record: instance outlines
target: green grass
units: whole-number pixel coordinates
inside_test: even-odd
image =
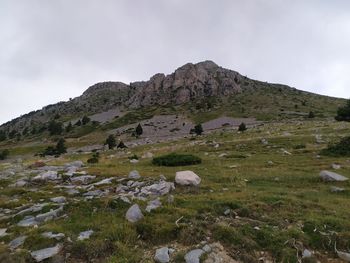
[[[65,252],[72,254],[67,262],[87,262],[94,259],[103,262],[152,262],[155,249],[161,246],[174,245],[178,248],[173,257],[174,262],[182,262],[185,253],[209,237],[211,242],[218,241],[229,251],[240,251],[240,254],[231,253],[235,258],[244,262],[256,262],[256,251],[266,251],[278,262],[296,262],[296,251],[294,242],[323,255],[323,262],[330,258],[335,258],[334,249],[335,240],[339,250],[347,251],[350,246],[349,199],[350,182],[329,184],[320,181],[318,175],[321,170],[330,169],[330,165],[335,162],[340,163],[342,167],[339,173],[350,178],[350,164],[347,157],[322,156],[317,158],[318,153],[327,147],[329,141],[337,141],[348,133],[350,124],[331,121],[309,121],[272,123],[259,127],[249,129],[244,133],[232,132],[217,132],[202,136],[192,145],[188,139],[181,139],[171,142],[140,146],[121,151],[114,157],[109,157],[116,151],[108,151],[101,154],[99,163],[90,166],[85,170],[98,177],[96,181],[110,176],[123,177],[136,168],[143,177],[158,179],[160,174],[164,174],[169,181],[173,181],[176,172],[185,169],[192,170],[202,178],[200,188],[176,187],[174,194],[175,200],[169,205],[166,197],[161,197],[163,207],[146,214],[143,220],[135,224],[129,223],[123,218],[129,205],[120,201],[112,200],[117,182],[110,186],[111,194],[98,200],[72,202],[64,208],[68,218],[50,221],[35,229],[13,227],[9,232],[14,234],[0,240],[7,242],[21,233],[29,236],[23,247],[25,249],[43,248],[51,244],[49,240],[41,238],[39,234],[45,231],[61,232],[72,239],[73,243],[65,242]],[[17,207],[22,203],[33,203],[63,194],[51,184],[39,186],[40,191],[32,192],[27,189],[6,188],[9,180],[1,181],[0,207],[7,208]],[[199,157],[203,162],[190,167],[182,166],[155,166],[150,159],[139,159],[139,163],[131,164],[128,157],[134,155],[141,156],[149,150],[157,156],[166,155],[170,152],[182,152]],[[62,164],[69,161],[80,159],[86,162],[90,155],[71,155],[67,154],[51,162],[51,164]],[[94,233],[90,240],[76,242],[79,232],[94,229]],[[342,193],[331,193],[330,188],[331,184],[348,189]],[[0,247],[1,255],[6,259],[12,257],[5,247]],[[321,134],[325,143],[317,145],[314,134]],[[27,150],[25,145],[20,152],[35,153],[29,144]],[[38,158],[30,157],[24,162],[29,163],[34,162]],[[7,227],[8,221],[0,221],[0,227]],[[269,144],[265,145],[261,143],[261,138],[267,139]],[[23,260],[27,254],[15,254]],[[218,148],[213,147],[213,141],[220,143]],[[283,154],[281,148],[287,150],[291,155]],[[142,209],[146,208],[144,202],[138,202]],[[19,198],[17,202],[8,202],[15,197]],[[223,213],[230,208],[229,216]],[[17,223],[20,218],[10,219]],[[182,217],[177,226],[174,222]],[[218,156],[223,153],[227,153],[223,158]],[[77,143],[71,139],[70,144]],[[273,161],[272,166],[267,163]]]

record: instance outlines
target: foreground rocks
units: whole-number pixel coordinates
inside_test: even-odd
[[[348,178],[336,173],[324,170],[320,172],[320,177],[323,181],[328,182],[340,182],[347,181],[348,179]]]
[[[125,217],[129,222],[134,223],[140,220],[144,217],[140,208],[137,204],[133,204],[128,210]]]
[[[44,260],[52,257],[56,255],[60,252],[63,247],[61,244],[57,244],[56,246],[43,249],[31,252],[31,256],[35,259],[36,262],[40,262]]]
[[[201,179],[198,175],[191,171],[178,171],[180,172],[176,172],[175,181],[176,183],[180,185],[191,186],[197,186],[200,184],[201,180]]]

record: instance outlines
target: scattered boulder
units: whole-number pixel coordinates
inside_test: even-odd
[[[143,154],[141,158],[145,159],[149,158],[153,158],[154,155],[150,152],[147,152]]]
[[[334,163],[331,165],[332,169],[337,170],[341,169],[341,165]]]
[[[52,257],[56,255],[61,251],[62,247],[62,245],[61,244],[57,244],[56,246],[43,249],[31,252],[31,256],[37,261],[35,262],[40,262],[44,260]]]
[[[200,257],[206,252],[201,249],[196,249],[194,250],[193,250],[187,253],[184,258],[186,263],[200,263]]]
[[[64,196],[60,196],[58,197],[50,198],[50,202],[51,201],[55,203],[65,203],[66,202],[66,198]]]
[[[138,171],[136,170],[134,170],[130,172],[128,176],[129,179],[135,179],[133,180],[137,179],[141,178],[141,177]]]
[[[170,261],[169,250],[167,247],[163,247],[158,249],[157,248],[154,259],[156,261],[154,262],[163,263],[168,263]]]
[[[142,188],[142,192],[143,192],[149,195],[153,195],[160,196],[168,194],[170,192],[175,189],[174,183],[172,183],[164,181],[160,181],[159,183],[156,183],[149,186],[146,186]]]
[[[65,234],[62,233],[54,234],[51,232],[45,232],[41,234],[42,236],[47,238],[59,240],[65,237]]]
[[[308,258],[312,257],[312,252],[310,250],[306,249],[304,249],[302,254],[302,258]]]
[[[84,176],[73,177],[69,180],[73,181],[71,182],[74,183],[87,184],[96,178],[96,176],[86,175],[82,175]]]
[[[131,158],[130,163],[135,164],[139,162],[139,160],[137,159],[132,159]]]
[[[49,171],[41,173],[40,174],[32,178],[33,181],[44,181],[53,180],[57,180],[59,179],[57,171]]]
[[[330,189],[331,192],[335,193],[344,192],[345,190],[345,188],[338,187],[334,186],[331,186]]]
[[[137,204],[133,204],[128,210],[125,217],[129,222],[134,223],[140,220],[144,217],[140,208]]]
[[[11,241],[9,244],[10,249],[13,250],[17,248],[23,244],[27,237],[28,236],[21,236]]]
[[[325,170],[320,172],[320,176],[323,181],[329,182],[334,181],[339,182],[346,181],[349,179],[339,174]]]
[[[7,232],[7,228],[0,228],[0,237],[6,236],[7,235],[6,230]]]
[[[154,199],[156,200],[149,201],[147,206],[145,210],[148,212],[152,212],[151,211],[156,209],[160,207],[161,207],[162,204],[160,200],[158,199]]]
[[[201,180],[201,178],[192,171],[178,171],[180,172],[176,172],[175,181],[177,184],[182,185],[188,185],[197,186],[200,184]]]

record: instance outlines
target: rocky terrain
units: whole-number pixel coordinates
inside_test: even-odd
[[[12,156],[6,161],[0,162],[0,262],[188,262],[344,262],[349,261],[349,211],[348,207],[349,195],[350,161],[347,157],[330,157],[318,155],[327,143],[347,134],[350,127],[348,123],[340,123],[332,121],[299,121],[251,125],[246,132],[238,132],[233,119],[223,118],[208,123],[206,128],[231,122],[232,126],[215,129],[201,136],[184,138],[180,136],[160,143],[139,144],[135,142],[126,149],[100,150],[100,161],[96,164],[87,164],[90,152],[72,152],[57,158],[50,157],[42,158],[29,154]],[[152,158],[171,152],[193,153],[202,159],[202,163],[189,166],[163,167],[152,164]],[[148,123],[162,122],[170,119],[150,119]]]

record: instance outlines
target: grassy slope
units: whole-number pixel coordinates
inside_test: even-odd
[[[130,149],[131,153],[139,155],[150,150],[158,155],[173,151],[190,153],[200,156],[203,160],[202,164],[188,167],[160,167],[152,165],[150,160],[141,160],[139,164],[131,165],[126,156],[107,158],[113,151],[102,155],[101,163],[88,168],[89,172],[101,178],[112,176],[123,176],[133,169],[139,170],[142,176],[158,178],[163,173],[169,180],[173,180],[176,171],[187,169],[195,171],[203,179],[200,189],[194,190],[178,187],[175,192],[175,204],[167,204],[163,197],[164,207],[147,215],[144,220],[134,225],[129,224],[123,219],[127,206],[108,197],[93,201],[72,203],[65,208],[69,218],[48,222],[38,229],[32,229],[15,227],[11,232],[30,236],[23,247],[29,249],[43,248],[53,242],[39,237],[39,233],[45,230],[62,232],[75,240],[79,232],[89,229],[95,230],[95,234],[90,240],[65,244],[66,250],[72,255],[68,262],[85,262],[94,258],[100,258],[112,262],[152,262],[152,254],[155,246],[177,243],[178,248],[190,249],[208,236],[213,240],[218,240],[225,246],[232,256],[239,258],[245,262],[254,262],[253,258],[257,258],[256,251],[267,251],[279,262],[296,262],[296,251],[293,245],[294,241],[301,242],[308,248],[334,258],[333,241],[337,240],[338,249],[346,250],[350,246],[349,199],[349,191],[337,194],[329,192],[330,185],[319,181],[318,174],[321,169],[328,169],[334,161],[342,164],[341,174],[350,177],[350,164],[347,158],[323,157],[317,160],[316,155],[325,145],[316,144],[314,134],[323,134],[325,140],[333,140],[348,133],[350,126],[346,123],[311,121],[310,122],[271,124],[250,130],[245,133],[229,132],[206,135],[196,140],[203,142],[215,141],[220,143],[218,150],[209,144],[192,144],[187,140],[146,146]],[[49,184],[34,193],[23,189],[2,189],[1,207],[15,207],[31,198],[34,202],[61,194]],[[67,155],[55,161],[56,164],[76,159],[86,160],[89,156],[83,155]],[[230,207],[240,218],[224,216],[223,212]],[[280,147],[290,151],[293,155],[281,155]],[[260,138],[267,138],[270,144],[266,146],[260,143]],[[179,228],[173,223],[183,215]],[[8,203],[15,196],[20,197],[18,202]],[[217,157],[222,153],[227,153],[229,158]],[[181,263],[181,250],[175,258]],[[338,185],[346,188],[350,186],[348,182]],[[306,145],[304,149],[295,149],[297,145]],[[2,238],[6,242],[17,235]],[[290,132],[291,136],[283,136],[284,131]],[[275,163],[271,167],[266,163],[271,160]],[[15,253],[20,259],[26,254]],[[0,227],[6,227],[6,222],[0,222]],[[5,246],[1,245],[0,251],[6,251]],[[247,158],[235,158],[240,156],[247,156]],[[254,230],[257,225],[261,230]],[[237,168],[229,167],[237,164]],[[333,230],[338,234],[331,234]]]

